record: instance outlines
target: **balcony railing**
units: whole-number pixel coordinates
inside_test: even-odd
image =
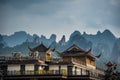
[[[46,70],[48,71],[44,70],[40,70],[36,71],[31,70],[27,71],[21,71],[23,72],[19,71],[9,71],[8,70],[7,75],[10,76],[14,75],[12,76],[17,75],[49,75],[47,76],[52,75],[60,75],[67,76],[68,75],[67,70],[59,70],[61,71],[57,70]],[[73,71],[71,72],[74,73],[70,76],[84,76],[95,77],[99,77],[99,78],[103,77],[103,75],[96,72],[86,71],[82,71],[82,73],[81,75],[81,71],[75,71],[77,72]]]
[[[65,70],[60,70],[62,71],[56,70],[46,70],[48,71],[44,70],[40,70],[36,71],[30,70],[28,71],[9,71],[8,70],[7,75],[67,75],[67,71]]]

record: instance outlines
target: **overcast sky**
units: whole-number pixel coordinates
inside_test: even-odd
[[[61,35],[66,35],[67,39],[68,39],[70,34],[74,31],[77,30],[81,32],[82,34],[85,30],[86,33],[92,34],[96,34],[96,33],[99,29],[101,32],[106,29],[108,29],[112,31],[116,37],[120,37],[120,0],[0,0],[0,34],[8,34],[8,35],[12,34],[17,31],[26,31],[27,33],[34,34],[34,33],[39,35],[40,36],[42,34],[48,37],[53,33],[54,33],[57,35],[57,39],[59,39],[63,36]]]

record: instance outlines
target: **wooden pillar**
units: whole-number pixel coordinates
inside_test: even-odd
[[[77,75],[77,67],[75,67],[75,75]]]
[[[25,65],[22,64],[20,67],[21,76],[22,75],[23,75],[25,71]]]
[[[68,65],[67,67],[67,71],[68,75],[73,75],[72,68],[73,70],[73,66],[72,65]]]
[[[90,71],[88,69],[88,74],[90,77]]]
[[[47,66],[45,66],[44,70],[46,70],[46,74],[48,74],[49,66],[48,64]]]
[[[1,65],[1,69],[0,70],[4,73],[1,75],[7,75],[7,73],[8,65]]]
[[[61,65],[59,65],[59,74],[61,74]]]
[[[82,74],[82,67],[81,69],[81,76]]]
[[[86,70],[86,75],[89,75],[88,70]]]
[[[36,64],[34,66],[34,71],[38,71],[39,70],[39,66],[40,65]]]
[[[38,74],[37,70],[38,71],[39,70],[39,66],[40,65],[36,64],[34,66],[34,74]]]

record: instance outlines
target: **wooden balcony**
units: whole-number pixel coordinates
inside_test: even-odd
[[[48,71],[44,70],[39,70],[37,71],[29,70],[27,71],[9,71],[8,70],[7,75],[67,75],[67,71],[65,70],[61,70],[59,73],[59,70],[46,70]]]
[[[59,70],[50,70],[46,71],[44,70],[41,70],[37,71],[24,71],[23,70],[22,75],[20,71],[8,71],[6,76],[5,74],[4,76],[4,80],[13,80],[14,79],[15,80],[20,79],[24,80],[29,79],[27,80],[35,78],[38,79],[59,79],[57,80],[62,79],[73,79],[74,80],[74,79],[89,80],[104,80],[104,75],[100,74],[96,72],[86,71],[87,72],[82,72],[82,74],[78,71],[74,72],[76,71],[72,71],[73,74],[72,75],[68,75],[67,71],[65,70],[61,70],[59,73]]]

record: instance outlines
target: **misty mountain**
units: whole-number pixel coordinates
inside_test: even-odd
[[[0,37],[1,41],[0,42],[1,46],[0,50],[0,54],[3,53],[8,53],[17,52],[28,53],[28,46],[30,47],[34,47],[42,43],[46,46],[49,47],[53,48],[51,49],[56,49],[58,51],[62,52],[74,44],[84,49],[84,50],[88,50],[88,49],[92,48],[93,53],[94,55],[98,55],[98,54],[102,53],[102,56],[99,61],[102,62],[100,61],[104,62],[102,60],[106,61],[108,60],[112,60],[116,62],[119,62],[120,58],[119,55],[120,57],[120,39],[116,38],[112,33],[110,30],[106,30],[102,32],[98,31],[95,35],[89,34],[88,35],[85,31],[82,35],[79,31],[74,31],[70,36],[69,40],[67,42],[65,39],[65,35],[63,35],[63,37],[59,40],[61,41],[56,42],[56,35],[54,34],[51,35],[50,38],[46,38],[46,36],[42,35],[41,36],[36,34],[31,35],[26,33],[27,32],[22,31],[16,32],[12,35],[8,36],[9,35],[1,35]]]
[[[4,42],[3,37],[4,36],[0,35],[0,48],[3,48],[7,46],[8,45]]]
[[[33,34],[33,42],[35,43],[39,43],[40,39],[39,41],[39,36],[37,34]],[[28,41],[29,43],[29,40]]]
[[[70,36],[70,37],[67,43],[68,46],[73,46],[71,45],[75,44],[82,48],[87,50],[91,48],[92,46],[92,42],[87,40],[87,39],[83,37],[79,31],[74,31]]]
[[[113,47],[112,52],[110,56],[113,61],[120,64],[120,38],[116,40]]]
[[[106,30],[101,33],[99,30],[96,35],[90,35],[92,34],[89,35],[85,33],[83,33],[83,38],[84,36],[87,40],[92,42],[93,46],[92,45],[93,51],[94,54],[103,53],[108,57],[110,58],[110,56],[108,55],[110,55],[114,44],[116,39],[117,39],[112,33],[112,32],[106,29]]]
[[[64,46],[66,42],[65,35],[63,35],[63,36],[59,42],[60,45],[63,46]]]
[[[18,31],[20,32],[15,32],[15,33],[9,36],[7,35],[3,35],[3,39],[8,46],[11,47],[21,44],[24,42],[25,42],[26,38],[27,39],[31,40],[32,38],[32,36],[31,36],[24,31]]]
[[[15,47],[9,47],[1,48],[0,51],[1,54],[10,54],[14,52],[20,52],[26,54],[28,54],[29,51],[28,46],[30,46],[32,48],[39,45],[37,44],[39,43],[27,42],[23,42],[22,44],[14,46]]]
[[[56,35],[54,34],[51,35],[49,39],[48,39],[43,35],[42,34],[40,38],[37,34],[35,34],[31,35],[26,33],[25,31],[18,31],[20,32],[15,32],[15,33],[9,36],[7,35],[0,35],[3,37],[3,41],[7,44],[8,47],[13,47],[17,45],[19,45],[26,41],[26,40],[30,42],[32,42],[39,43],[43,41],[47,44],[49,45],[50,44],[54,41],[56,41]]]
[[[44,45],[49,46],[54,42],[56,42],[56,35],[54,34],[52,34],[48,40],[44,35],[40,35],[42,36],[39,38],[41,43],[46,44]]]
[[[105,30],[101,33],[99,30],[96,35],[94,35],[90,34],[90,35],[85,33],[84,31],[83,36],[84,37],[88,40],[92,42],[95,47],[98,43],[106,43],[110,46],[113,47],[110,45],[113,45],[116,39],[116,38],[112,33],[111,31],[106,29],[107,30]]]

